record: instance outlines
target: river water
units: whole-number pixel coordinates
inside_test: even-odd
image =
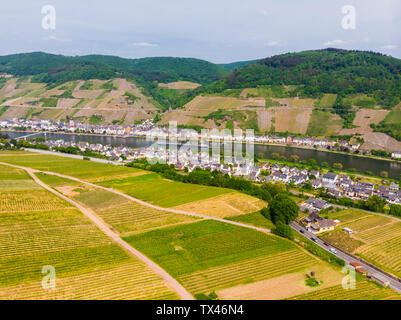
[[[271,158],[273,153],[277,153],[287,158],[293,155],[299,156],[300,160],[308,160],[312,158],[316,159],[317,163],[327,162],[330,166],[334,163],[342,163],[344,170],[355,169],[360,172],[372,171],[375,175],[379,175],[381,171],[387,171],[390,178],[398,179],[401,174],[401,163],[390,161],[369,158],[337,153],[320,151],[311,149],[304,149],[284,146],[262,145],[255,145],[255,155],[259,156],[260,153],[267,159]],[[136,148],[149,146],[152,142],[146,141],[146,139],[131,137],[127,138],[107,136],[82,135],[70,134],[61,134],[47,133],[46,137],[57,140],[60,139],[67,141],[84,141],[90,143],[95,143],[106,144],[114,146],[125,146]],[[3,132],[14,138],[24,136],[30,133],[14,132]]]

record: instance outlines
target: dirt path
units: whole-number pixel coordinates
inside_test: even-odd
[[[76,202],[61,194],[44,183],[36,177],[35,172],[40,172],[40,171],[8,164],[2,162],[1,164],[23,169],[29,174],[36,183],[45,189],[68,202],[77,208],[86,216],[103,232],[107,235],[115,242],[131,254],[142,261],[164,280],[172,289],[176,291],[182,300],[194,300],[194,298],[183,286],[163,269],[143,254],[124,241],[115,233],[91,210],[82,206]]]

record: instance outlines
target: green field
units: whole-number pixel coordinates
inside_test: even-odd
[[[181,282],[194,294],[206,293],[210,290],[232,286],[243,283],[252,282],[281,275],[290,272],[295,272],[317,262],[316,260],[299,249],[292,243],[275,236],[269,235],[249,229],[222,223],[215,221],[207,220],[194,223],[160,229],[123,238],[129,243],[143,252]],[[291,260],[284,268],[283,262]]]
[[[16,153],[0,152],[0,162],[5,162],[44,171],[50,171],[71,176],[89,181],[95,181],[130,176],[142,173],[144,172],[142,170],[109,164],[103,164],[94,162],[75,159],[58,156],[48,155],[44,155],[28,152],[18,152]]]
[[[177,297],[161,279],[140,261],[130,256],[92,224],[82,213],[68,203],[49,192],[36,186],[29,189],[30,182],[23,192],[11,182],[9,189],[0,191],[0,300],[5,299],[169,299]],[[0,181],[28,182],[29,177],[23,170],[0,166]],[[42,268],[48,265],[54,266],[56,273],[56,290],[43,290],[41,283],[44,276],[41,272]]]
[[[225,218],[228,220],[240,222],[258,227],[262,227],[264,228],[271,229],[270,230],[274,228],[274,224],[269,220],[264,217],[260,212],[257,212],[253,213],[236,216]]]
[[[315,107],[322,108],[331,108],[334,104],[337,98],[337,94],[323,94],[323,96],[315,103]]]
[[[168,180],[163,178],[155,173],[122,179],[105,181],[99,184],[100,185],[118,190],[141,200],[164,207],[172,207],[187,203],[209,198],[217,196],[225,193],[232,192],[232,190],[184,183]]]

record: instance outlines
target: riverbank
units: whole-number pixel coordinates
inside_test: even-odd
[[[289,144],[280,144],[265,142],[254,142],[254,145],[269,146],[275,146],[313,151],[332,153],[343,155],[352,156],[371,159],[381,160],[386,161],[400,163],[400,161],[394,159],[370,155],[365,155],[353,153],[349,153],[335,150],[329,150],[325,148],[316,148],[312,147]],[[21,132],[26,133],[35,133],[67,135],[88,136],[108,137],[125,139],[129,138],[144,139],[145,141],[146,137],[145,136],[133,135],[132,136],[120,135],[100,134],[94,133],[80,133],[60,131],[51,132],[41,131],[33,131],[27,130],[23,131],[17,130],[0,130],[0,132],[13,132],[17,133]]]

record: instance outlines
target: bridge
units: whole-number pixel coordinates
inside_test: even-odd
[[[37,135],[45,134],[46,137],[46,132],[36,132],[34,133],[23,136],[17,138],[20,139],[22,139],[26,140],[26,138],[31,137],[33,137]]]

